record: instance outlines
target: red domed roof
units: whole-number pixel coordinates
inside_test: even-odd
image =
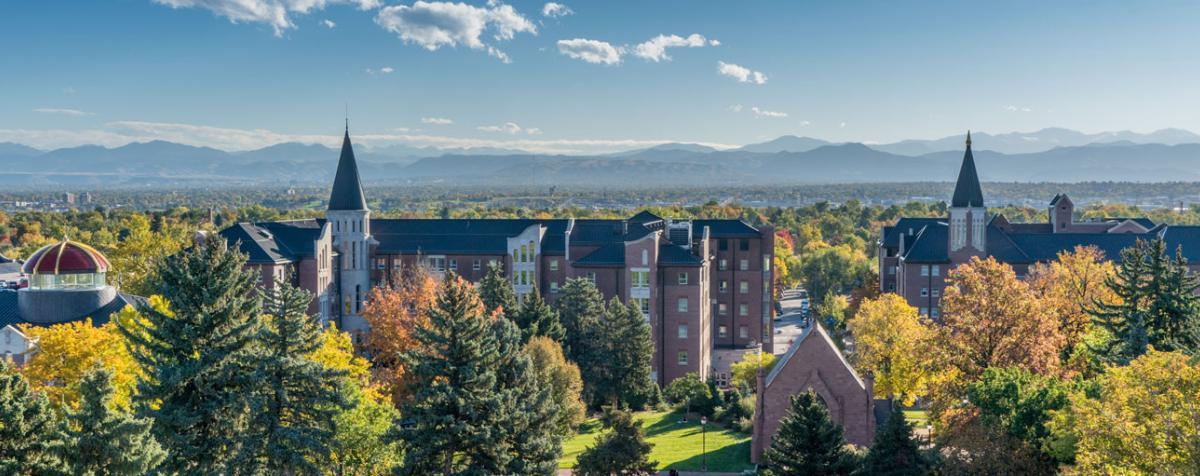
[[[88,245],[68,240],[43,247],[31,255],[26,261],[22,268],[22,272],[29,275],[40,274],[57,274],[100,273],[107,272],[110,266],[103,254]]]

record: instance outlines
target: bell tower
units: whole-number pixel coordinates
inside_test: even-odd
[[[960,171],[949,208],[950,220],[949,226],[948,255],[953,262],[965,261],[972,256],[982,256],[986,254],[986,210],[971,147],[971,136],[968,130],[966,141],[966,147]]]
[[[370,245],[374,243],[370,231],[370,214],[362,187],[347,125],[335,178],[328,205],[326,219],[332,230],[333,247],[338,251],[337,269],[340,299],[338,311],[341,317],[341,328],[349,332],[367,329],[360,312],[370,290]]]

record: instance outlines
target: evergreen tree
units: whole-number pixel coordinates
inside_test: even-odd
[[[563,346],[568,358],[580,365],[582,370],[589,368],[595,346],[599,345],[595,338],[595,332],[604,316],[604,305],[603,298],[593,282],[585,278],[573,278],[566,281],[557,303],[561,322],[565,331]],[[587,383],[588,377],[585,371],[584,379]],[[588,390],[585,384],[585,395]]]
[[[600,322],[596,333],[600,347],[598,357],[590,364],[596,367],[592,373],[595,380],[594,397],[614,407],[626,407],[648,393],[648,386],[653,383],[650,379],[651,365],[654,349],[650,326],[639,309],[622,303],[614,297],[605,309],[605,316]],[[589,380],[585,374],[585,386]]]
[[[499,356],[495,363],[497,375],[497,385],[496,392],[504,406],[494,414],[494,424],[500,432],[500,440],[485,448],[490,454],[488,458],[491,464],[484,466],[494,474],[553,475],[557,469],[563,436],[558,430],[559,405],[553,399],[552,388],[544,383],[537,373],[529,356],[524,350],[520,330],[509,319],[501,317],[494,320],[493,329],[498,344]]]
[[[1180,246],[1176,250],[1174,258],[1169,261],[1161,272],[1161,291],[1153,301],[1154,305],[1149,312],[1149,342],[1158,350],[1168,352],[1175,351],[1193,354],[1200,350],[1200,299],[1197,295],[1197,291],[1200,287],[1200,282],[1194,274],[1190,272]],[[1154,253],[1159,254],[1165,258],[1167,252],[1164,241],[1160,238],[1154,240]]]
[[[920,476],[930,473],[930,464],[920,450],[917,442],[913,437],[912,428],[905,418],[900,406],[896,404],[883,426],[876,434],[872,445],[857,473],[863,476]]]
[[[0,361],[0,475],[31,475],[51,473],[61,468],[61,463],[57,457],[56,450],[62,443],[58,430],[60,424],[50,407],[47,397],[43,394],[31,391],[28,383],[22,375],[14,371],[6,361]]]
[[[242,446],[239,465],[256,473],[277,472],[299,474],[318,473],[316,462],[328,459],[336,415],[350,404],[339,387],[345,374],[328,368],[308,358],[323,345],[320,324],[306,313],[312,294],[285,282],[265,291],[265,314],[258,336],[259,346],[253,358],[254,380],[261,386],[253,397],[251,421]]]
[[[1105,284],[1119,299],[1116,303],[1096,302],[1091,311],[1098,322],[1114,336],[1104,353],[1113,363],[1126,363],[1137,355],[1144,353],[1148,345],[1146,325],[1142,311],[1148,299],[1144,290],[1147,272],[1147,257],[1143,243],[1139,240],[1135,245],[1121,251],[1121,263],[1117,268],[1115,274],[1107,279]]]
[[[527,342],[534,337],[541,336],[549,337],[557,342],[562,342],[565,336],[565,330],[560,321],[558,312],[547,304],[536,290],[526,296],[510,316],[516,325],[520,328],[523,342]]]
[[[611,430],[600,437],[593,446],[587,448],[579,455],[573,473],[579,476],[644,475],[654,474],[657,464],[648,458],[652,445],[645,440],[641,422],[633,419],[630,413],[618,410],[610,410],[605,419],[605,426]]]
[[[479,297],[487,314],[492,314],[498,309],[511,316],[517,309],[517,305],[512,281],[504,275],[503,267],[498,262],[489,265],[487,272],[478,285]]]
[[[469,284],[448,272],[426,325],[416,329],[417,347],[403,354],[403,359],[410,370],[412,398],[400,408],[403,418],[393,430],[393,438],[400,439],[405,450],[402,474],[419,475],[433,474],[454,475],[491,474],[481,463],[495,467],[508,464],[494,456],[495,448],[503,439],[505,429],[495,423],[508,415],[498,415],[506,408],[505,396],[496,392],[498,380],[496,365],[502,354],[491,319],[487,317],[478,296]]]
[[[66,416],[67,421],[62,436],[64,443],[59,452],[71,475],[128,475],[133,476],[147,474],[166,458],[166,453],[152,435],[153,420],[143,418],[136,418],[127,413],[113,409],[114,387],[112,383],[112,372],[98,365],[83,378],[80,387],[82,400],[78,410],[68,410]]]
[[[138,385],[138,400],[143,411],[154,419],[155,436],[169,453],[159,470],[166,473],[212,474],[226,472],[239,447],[245,429],[250,398],[259,384],[252,381],[249,355],[257,335],[260,304],[255,292],[259,276],[257,271],[246,268],[244,255],[227,249],[223,238],[212,234],[197,245],[164,260],[159,270],[158,292],[169,304],[169,310],[143,306],[140,310],[144,319],[122,325],[122,332],[130,342],[132,351],[143,372]]]
[[[825,406],[813,392],[804,392],[791,397],[790,408],[782,420],[769,448],[764,453],[765,463],[770,475],[782,476],[823,475],[849,475],[856,467],[855,456],[846,448],[842,428],[832,421]]]

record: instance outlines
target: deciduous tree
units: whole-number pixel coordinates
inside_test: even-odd
[[[429,320],[429,312],[436,298],[438,283],[422,267],[408,267],[403,270],[399,279],[389,284],[372,289],[361,314],[372,331],[364,336],[363,351],[371,360],[376,381],[397,407],[409,394],[408,388],[407,368],[400,356],[404,352],[412,350],[418,344],[414,330],[427,324]]]
[[[94,326],[89,318],[83,321],[58,324],[50,326],[23,326],[22,331],[38,342],[38,353],[21,369],[35,390],[45,393],[54,404],[73,409],[79,407],[81,396],[80,388],[86,376],[97,364],[112,372],[112,382],[114,393],[111,403],[119,409],[129,409],[138,379],[138,366],[126,346],[126,342],[114,322],[100,326]]]
[[[855,348],[853,360],[857,369],[874,376],[876,397],[897,398],[903,405],[911,405],[917,397],[924,394],[931,372],[927,348],[932,342],[931,337],[935,332],[928,321],[923,321],[916,308],[912,307],[899,295],[888,293],[877,299],[864,301],[857,315],[849,322],[849,331],[854,336]]]
[[[560,345],[551,338],[542,336],[531,339],[525,346],[525,351],[531,358],[533,366],[544,385],[551,389],[553,399],[559,410],[555,425],[560,435],[566,436],[574,433],[576,427],[584,421],[586,408],[581,396],[583,384],[578,366],[567,360]]]

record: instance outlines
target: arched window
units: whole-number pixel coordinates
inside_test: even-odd
[[[361,286],[356,284],[355,289],[355,314],[358,314],[361,310],[362,303],[361,296]]]
[[[520,249],[520,262],[526,262],[527,260],[527,247],[526,245],[522,245]]]
[[[643,266],[648,265],[648,250],[643,249],[641,252],[641,261]]]

